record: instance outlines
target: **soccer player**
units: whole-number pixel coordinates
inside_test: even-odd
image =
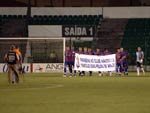
[[[88,55],[88,49],[89,48],[85,47],[83,49],[83,54]],[[85,71],[82,71],[81,76],[85,76]]]
[[[117,49],[116,58],[116,74],[121,75],[121,54],[120,49],[121,48]]]
[[[72,57],[72,53],[70,49],[71,48],[67,46],[65,52],[65,57],[64,70],[64,77],[66,77],[67,67],[69,68],[70,76],[71,78],[72,76],[72,67],[71,63],[72,59],[71,61]]]
[[[88,48],[88,50],[87,54],[90,55],[94,55],[94,51],[93,53],[91,48]],[[92,71],[89,71],[89,76],[92,76]]]
[[[124,72],[124,75],[128,75],[128,69],[126,57],[126,52],[125,52],[123,47],[120,48],[121,56],[121,72]]]
[[[107,48],[105,48],[104,53],[104,55],[110,55],[110,53]],[[108,71],[107,75],[111,76],[112,75],[111,71]]]
[[[83,54],[88,55],[88,49],[89,48],[85,47],[83,49]]]
[[[78,50],[78,54],[83,54],[83,51],[82,47],[79,47]],[[82,72],[81,71],[77,71],[79,72],[79,76],[83,75],[82,74]]]
[[[71,58],[71,62],[72,68],[74,67],[75,59],[75,53],[76,53],[74,49],[74,47],[72,47],[71,50],[72,54]],[[74,76],[76,76],[76,70],[74,70]]]
[[[22,70],[22,54],[18,46],[17,45],[15,50],[14,50],[19,57],[18,68],[20,75],[23,71]]]
[[[102,55],[103,55],[103,54],[99,48],[97,48],[96,51],[95,55],[99,56]],[[102,72],[101,71],[98,72],[100,77],[101,75],[102,77]]]
[[[110,55],[110,53],[106,47],[104,50],[104,55]]]
[[[88,55],[94,55],[94,53],[91,48],[88,48]]]
[[[23,73],[22,66],[22,54],[18,46],[16,46],[14,50],[15,53],[16,51],[16,53],[19,57],[18,63],[17,64],[17,68],[19,72],[19,74],[22,74]],[[12,73],[12,79],[13,83],[17,82],[15,80],[15,75],[13,70]]]
[[[99,55],[104,55],[102,51],[100,50],[102,49],[97,48],[96,51],[95,55],[101,56]]]
[[[83,50],[82,47],[79,47],[78,50],[78,54],[83,54]]]
[[[142,47],[138,47],[137,50],[136,55],[137,69],[137,76],[141,75],[140,74],[140,70],[142,70],[142,71],[145,76],[145,72],[144,69],[142,65],[144,58],[144,53],[141,48]]]
[[[15,51],[15,47],[13,44],[10,48],[10,49],[7,54],[6,54],[4,58],[5,62],[7,62],[8,68],[8,81],[9,83],[13,83],[15,82],[11,80],[11,77],[13,71],[15,75],[15,79],[16,83],[19,83],[19,77],[17,69],[17,62],[19,61],[19,57],[16,53]]]

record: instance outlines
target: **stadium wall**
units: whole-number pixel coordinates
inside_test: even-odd
[[[0,7],[0,15],[26,15],[27,13],[27,8],[25,7]]]
[[[37,8],[33,7],[31,10],[31,14],[32,16],[35,15],[103,15],[104,18],[150,18],[150,12],[149,14],[150,8],[150,7],[93,7],[75,7],[69,7],[65,8],[61,7],[43,7]],[[1,7],[0,10],[0,14],[3,15],[26,15],[27,11],[27,8],[23,7]]]
[[[103,17],[106,18],[150,18],[150,14],[149,11],[150,11],[150,7],[104,7],[103,10]]]
[[[23,63],[22,66],[23,69],[25,73],[30,73],[31,71],[31,64],[27,63]],[[7,64],[5,63],[0,63],[0,73],[6,73],[8,70]]]
[[[47,25],[29,25],[28,28],[29,37],[54,37],[52,38],[58,37],[62,37],[62,26],[57,25],[53,26]]]
[[[24,68],[25,73],[32,73],[30,72],[37,73],[48,73],[59,72],[63,72],[63,63],[33,63],[32,65],[28,63],[24,63],[23,66],[23,70]],[[7,64],[3,63],[0,63],[0,73],[6,73],[8,71]],[[136,71],[136,66],[129,66],[129,71]],[[150,66],[147,66],[145,67],[146,71],[150,71]]]
[[[30,72],[37,73],[46,73],[59,72],[63,72],[63,63],[32,63],[34,64],[27,63],[23,63],[22,66],[25,73],[32,73]],[[7,64],[3,63],[0,63],[0,73],[6,73],[8,70]]]
[[[55,8],[55,7],[53,8],[32,8],[31,12],[32,16],[35,15],[101,15],[102,13],[102,8],[96,7],[98,8],[86,7],[80,7],[82,8],[78,7],[74,8],[73,7],[61,8],[63,7],[57,8],[59,7]]]
[[[63,72],[63,63],[33,63],[33,73],[45,73],[58,72]]]

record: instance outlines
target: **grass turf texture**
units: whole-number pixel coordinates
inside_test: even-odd
[[[7,76],[4,74],[0,74],[0,112],[3,113],[150,113],[150,80],[149,73],[142,77],[136,77],[136,73],[132,73],[127,77],[98,77],[95,73],[95,75],[91,77],[87,76],[86,77],[66,78],[62,78],[62,74],[53,74],[26,74],[24,83],[21,76],[20,79],[20,84],[10,85],[7,82]]]

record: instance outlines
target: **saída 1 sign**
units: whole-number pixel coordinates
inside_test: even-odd
[[[65,37],[94,37],[95,31],[95,26],[86,25],[84,26],[73,25],[71,26],[62,26],[62,36]]]

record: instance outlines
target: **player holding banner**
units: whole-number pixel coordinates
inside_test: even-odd
[[[104,55],[110,55],[111,54],[107,48],[105,48],[104,53]],[[108,71],[107,74],[108,76],[112,76],[112,72],[110,71]]]
[[[78,50],[78,54],[84,54],[82,47],[79,47]],[[80,71],[79,72],[79,76],[83,76],[82,72],[83,73],[84,72]]]
[[[90,55],[94,55],[94,51],[93,53],[91,48],[88,48],[88,53],[86,54]],[[92,76],[92,71],[89,71],[89,76]]]
[[[71,63],[73,69],[74,67],[75,59],[75,55],[76,51],[75,51],[74,47],[71,47],[71,54],[72,52],[71,56],[72,54],[71,59]],[[76,78],[76,70],[74,70],[74,75]]]
[[[141,48],[142,47],[138,47],[137,50],[136,55],[137,69],[137,76],[141,75],[140,74],[140,70],[142,70],[142,71],[145,76],[145,72],[144,69],[142,65],[144,58],[144,53]]]
[[[83,54],[88,55],[88,49],[89,48],[85,47],[83,49]],[[81,74],[82,77],[85,76],[85,71],[82,71]]]
[[[116,59],[116,73],[117,75],[121,75],[121,58],[120,60],[121,56],[120,47],[118,50],[117,48]]]
[[[97,47],[95,55],[99,56],[103,55],[103,51],[102,53],[101,50],[98,48]],[[103,75],[101,71],[98,72],[99,76],[102,76]]]

